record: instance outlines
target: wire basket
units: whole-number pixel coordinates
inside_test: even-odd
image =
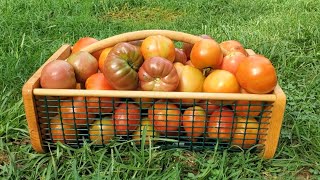
[[[46,152],[49,148],[54,148],[58,141],[73,147],[80,147],[85,143],[91,143],[95,146],[103,147],[113,143],[131,141],[137,144],[158,146],[165,149],[172,148],[182,148],[193,150],[216,149],[233,151],[248,150],[259,153],[265,158],[272,158],[276,150],[285,109],[286,97],[278,84],[272,94],[209,93],[134,91],[100,90],[68,89],[41,89],[39,80],[42,68],[45,64],[58,59],[66,59],[71,53],[71,45],[64,45],[50,57],[25,84],[23,88],[23,98],[30,136],[33,147],[37,152]],[[151,35],[163,35],[173,40],[191,43],[198,41],[199,37],[180,32],[164,30],[147,30],[121,34],[100,41],[83,49],[91,53],[102,47],[110,47],[120,42],[130,41],[143,39]],[[109,123],[116,118],[121,119],[122,124]],[[199,112],[196,107],[202,107],[206,113]],[[225,117],[223,122],[218,120]],[[222,107],[229,107],[228,109]]]

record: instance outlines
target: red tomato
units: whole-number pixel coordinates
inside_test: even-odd
[[[152,57],[152,58],[148,60],[143,63],[139,70],[138,75],[140,81],[140,85],[141,89],[148,91],[173,91],[178,87],[179,83],[179,77],[173,63],[161,57]]]
[[[92,112],[97,113],[108,113],[112,112],[114,106],[115,107],[119,104],[115,103],[119,100],[119,98],[105,97],[101,97],[99,103],[99,97],[89,97],[87,100],[87,104]],[[86,81],[85,86],[87,90],[114,90],[114,89],[110,84],[102,73],[98,73],[91,75]]]
[[[242,61],[239,65],[236,73],[236,77],[241,87],[250,93],[255,93],[259,94],[270,93],[275,87],[277,83],[277,77],[275,69],[269,59],[266,58],[260,55],[253,55]]]
[[[233,105],[233,109],[234,109],[237,116],[240,116],[253,118],[257,116],[262,112],[263,108],[263,102],[259,101],[253,101],[239,100]]]
[[[148,60],[153,57],[161,57],[166,59],[172,62],[175,60],[175,48],[174,44],[172,40],[164,36],[160,35],[154,35],[148,37],[143,41],[140,50],[141,48],[141,52],[145,60]]]
[[[138,47],[127,43],[119,43],[113,47],[110,51],[104,64],[103,73],[112,86],[114,88],[120,90],[134,90],[138,88],[138,75],[137,71],[138,71],[143,62],[143,58]]]
[[[223,55],[222,53],[219,45],[215,40],[211,39],[203,39],[195,43],[191,51],[190,58],[192,63],[196,68],[201,69],[207,68],[209,67],[215,69],[219,67],[222,62]]]
[[[189,58],[190,60],[190,54],[193,47],[193,44],[187,43],[184,42],[182,46],[182,49],[185,54],[186,54],[188,60]],[[213,38],[208,35],[204,34],[199,36],[205,39],[211,39]]]
[[[78,126],[85,126],[93,121],[93,119],[95,116],[90,110],[85,102],[85,101],[84,97],[75,97],[74,99],[73,97],[73,102],[69,99],[68,101],[64,101],[60,103],[60,110],[62,118],[64,123],[72,124],[76,124]]]
[[[64,142],[68,143],[69,142],[73,142],[77,140],[77,138],[76,134],[80,134],[79,133],[75,128],[73,124],[71,124],[61,123],[59,116],[59,115],[55,117],[50,121],[50,128],[49,132],[51,135],[52,141],[55,142],[59,142],[57,141],[64,143]]]
[[[114,122],[115,124],[116,134],[121,135],[125,135],[130,134],[135,130],[136,130],[140,123],[141,115],[140,109],[137,105],[133,104],[121,103],[116,109],[113,115]]]
[[[234,115],[233,110],[231,110],[225,107],[220,108],[222,109],[216,109],[210,116],[208,124],[208,136],[211,138],[217,138],[221,140],[222,141],[227,141],[231,140],[232,134],[234,132],[235,128],[235,124],[236,120]]]
[[[187,134],[185,135],[188,136],[190,138],[195,140],[194,138],[201,136],[205,132],[206,122],[206,114],[203,108],[199,106],[193,106],[195,107],[190,107],[185,110],[182,117],[182,124],[184,129]]]
[[[110,48],[105,48],[102,52],[98,60],[99,69],[101,73],[102,72],[103,74],[104,68],[104,64],[107,57],[109,53],[112,48],[113,47],[108,47]]]
[[[224,41],[220,43],[220,46],[222,51],[224,55],[225,56],[232,52],[240,52],[246,56],[248,56],[248,53],[247,52],[241,43],[237,41],[233,40],[226,40],[228,41]]]
[[[176,105],[171,103],[172,102],[167,102],[162,100],[158,100],[148,111],[148,117],[153,125],[154,125],[155,130],[159,131],[160,133],[165,134],[175,131],[179,128],[180,123],[179,120],[181,115],[181,111],[180,110]]]
[[[223,70],[214,70],[207,76],[203,84],[203,90],[204,92],[219,93],[239,93],[240,91],[240,87],[237,81],[237,80],[233,74],[227,71]]]
[[[175,49],[175,58],[174,62],[179,62],[183,64],[185,64],[187,61],[187,57],[185,53],[184,53],[182,49],[176,48]]]
[[[207,100],[209,101],[203,100],[200,101],[196,104],[201,107],[205,110],[207,115],[210,115],[214,112],[212,111],[217,111],[215,110],[220,109],[220,107],[219,103],[213,101]]]
[[[232,140],[232,145],[240,146],[242,148],[249,148],[256,144],[257,138],[259,138],[258,132],[259,124],[255,119],[251,118],[247,119],[248,118],[238,118],[237,121],[236,127]]]
[[[235,75],[236,72],[239,65],[243,60],[247,58],[243,53],[239,52],[232,52],[225,56],[224,55],[223,61],[220,68],[224,70],[226,70],[230,72]]]
[[[98,42],[98,40],[94,38],[90,37],[85,37],[81,38],[74,44],[72,49],[72,53],[74,53],[78,52],[85,47],[86,47],[94,43]],[[100,55],[102,51],[103,50],[101,50],[91,53],[98,61]]]

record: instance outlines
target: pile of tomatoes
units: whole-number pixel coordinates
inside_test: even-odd
[[[261,94],[272,93],[277,83],[276,71],[269,59],[261,55],[250,53],[250,55],[239,41],[230,40],[219,43],[207,35],[203,35],[201,40],[193,44],[184,43],[181,49],[176,47],[174,42],[169,38],[159,35],[154,35],[142,40],[120,43],[93,53],[82,52],[81,49],[97,41],[98,40],[88,37],[79,39],[73,47],[71,56],[66,60],[60,60],[70,64],[70,67],[57,69],[61,72],[67,69],[66,76],[58,77],[50,77],[50,73],[43,72],[41,82],[42,88],[77,88],[75,83],[79,83],[87,90],[116,90],[196,92],[213,93],[250,93]],[[116,137],[136,140],[137,143],[141,143],[142,136],[146,136],[145,143],[156,142],[157,137],[180,139],[192,142],[217,140],[239,146],[243,148],[248,148],[256,144],[259,137],[259,130],[263,129],[260,123],[264,102],[234,101],[223,101],[184,99],[173,99],[143,98],[85,97],[75,97],[63,99],[57,109],[58,114],[51,118],[46,128],[52,142],[61,141],[67,143],[80,139],[79,134],[85,129],[89,139],[95,144],[106,144]],[[89,58],[91,62],[84,62]],[[52,87],[50,83],[58,86]]]

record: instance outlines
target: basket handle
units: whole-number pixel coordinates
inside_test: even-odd
[[[109,47],[111,47],[121,42],[125,42],[144,39],[149,36],[154,35],[162,35],[167,37],[172,40],[184,42],[193,44],[198,41],[202,39],[201,37],[182,32],[167,30],[140,30],[142,31],[137,31],[125,33],[117,35],[101,40],[86,47],[82,49],[82,51],[86,51],[90,53]]]

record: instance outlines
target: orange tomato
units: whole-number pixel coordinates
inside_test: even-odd
[[[148,117],[150,121],[154,126],[155,130],[156,130],[162,134],[172,133],[172,132],[177,130],[180,124],[179,120],[181,115],[181,112],[177,105],[170,103],[172,102],[167,102],[163,100],[158,100],[148,111]]]
[[[241,43],[235,40],[226,40],[228,41],[224,41],[219,44],[224,55],[225,56],[229,54],[231,52],[239,52],[245,55],[246,56],[248,56],[248,53],[247,52]]]
[[[211,39],[202,39],[194,44],[193,48],[192,48],[190,56],[191,62],[195,67],[199,69],[210,68],[217,69],[220,65],[222,63],[223,55],[219,45],[215,40]]]
[[[248,57],[243,54],[244,53],[238,52],[232,52],[225,56],[224,55],[223,61],[221,65],[221,69],[224,70],[226,70],[230,72],[235,75],[235,74],[240,63],[246,58]]]
[[[236,73],[236,77],[241,87],[250,93],[255,93],[259,94],[270,93],[275,87],[277,83],[277,77],[275,69],[270,60],[260,55],[254,55],[250,56],[246,59],[242,61],[239,65]]]
[[[211,138],[217,138],[221,140],[222,141],[227,141],[231,140],[232,134],[235,129],[234,124],[236,122],[233,111],[225,107],[222,107],[220,112],[220,108],[215,110],[210,116],[208,124],[208,136]]]
[[[49,132],[51,136],[53,142],[59,142],[57,141],[64,143],[64,142],[68,143],[69,142],[73,142],[77,140],[76,134],[80,133],[75,129],[75,128],[73,124],[64,123],[63,121],[61,124],[61,121],[58,114],[58,116],[54,117],[50,122],[50,125]]]
[[[259,124],[255,119],[251,118],[247,119],[248,118],[238,118],[237,121],[236,127],[232,140],[232,145],[240,146],[242,148],[249,148],[256,144],[257,140],[259,137],[258,132]]]
[[[87,100],[87,104],[91,111],[98,114],[101,112],[102,113],[108,113],[112,112],[113,108],[117,106],[118,105],[117,101],[119,101],[119,98],[105,97],[95,97],[88,97]],[[103,74],[104,73],[98,73],[91,75],[86,81],[85,86],[87,90],[114,90],[114,89],[109,83]]]
[[[114,136],[114,125],[113,121],[111,117],[106,117],[101,120],[95,120],[90,126],[89,133],[90,139],[93,143],[98,145],[105,144],[109,143],[110,141]]]
[[[98,40],[94,38],[90,37],[83,37],[81,38],[74,44],[72,49],[72,53],[75,53],[79,51],[85,47],[86,47],[94,43],[98,42]],[[102,51],[103,50],[101,50],[91,53],[98,61],[100,55]]]
[[[207,76],[203,84],[203,90],[204,92],[219,93],[239,93],[240,91],[240,87],[235,76],[231,73],[225,70],[214,70]]]
[[[102,50],[101,55],[99,57],[98,61],[98,65],[100,72],[102,72],[103,74],[104,63],[109,53],[112,48],[113,47],[108,47],[110,48],[104,48],[106,49]]]
[[[121,103],[116,109],[113,115],[114,122],[115,124],[116,134],[121,135],[125,135],[130,134],[135,130],[136,130],[139,125],[141,117],[141,114],[140,109],[137,105],[133,104]]]
[[[237,116],[240,116],[253,118],[257,116],[262,112],[263,108],[263,102],[259,101],[253,101],[239,100],[233,105],[233,109],[234,109]]]
[[[141,52],[145,60],[148,60],[153,57],[157,57],[156,56],[164,58],[172,62],[175,60],[175,48],[174,44],[172,40],[164,36],[160,35],[155,35],[147,37],[144,41],[143,40],[140,50],[141,48]]]
[[[187,134],[185,135],[192,139],[194,139],[197,137],[201,136],[205,132],[206,122],[206,113],[202,107],[198,106],[193,106],[195,107],[190,107],[185,110],[182,117],[182,124],[184,129]]]

